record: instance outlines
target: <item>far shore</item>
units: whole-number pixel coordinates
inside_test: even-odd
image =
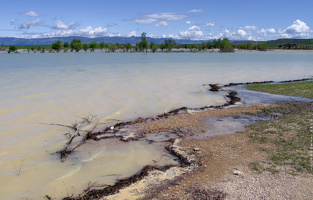
[[[154,53],[190,53],[206,53],[219,52],[219,49],[210,49],[203,51],[192,51],[189,49],[176,49],[178,50],[167,51],[163,51],[159,50]],[[268,49],[265,51],[260,51],[263,52],[270,51],[289,52],[313,52],[313,50],[297,49],[276,49],[272,48],[274,49]],[[26,49],[18,49],[17,53],[18,52],[27,52],[29,51],[29,53],[41,53],[40,51],[36,51],[34,52],[30,51]],[[260,50],[255,50],[239,49],[235,49],[235,53],[236,51],[253,52],[257,52]],[[95,49],[97,51],[101,51],[106,52],[109,50],[105,49],[101,50],[102,49]],[[116,53],[120,53],[122,52],[124,53],[122,49],[118,49],[117,48]],[[48,48],[47,48],[45,53],[50,53]],[[7,50],[0,50],[0,52],[7,52]],[[64,53],[62,49],[60,52],[60,53]],[[79,51],[82,52],[86,52],[83,50]],[[88,54],[90,51],[91,50],[87,50]],[[71,52],[69,49],[67,52]],[[153,53],[149,51],[148,51],[148,53]],[[10,54],[14,54],[13,52]],[[53,53],[55,53],[54,51]],[[127,53],[126,51],[125,53]]]

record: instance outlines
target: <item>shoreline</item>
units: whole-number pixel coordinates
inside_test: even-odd
[[[213,109],[198,111],[194,111],[178,114],[183,110],[189,109],[184,107],[164,114],[163,116],[156,116],[159,118],[157,120],[149,119],[145,121],[140,118],[136,120],[134,124],[132,124],[127,122],[115,127],[122,126],[122,129],[125,129],[125,125],[129,126],[141,124],[143,125],[136,131],[140,132],[144,131],[145,133],[166,132],[175,131],[178,137],[176,139],[181,137],[185,138],[191,138],[195,135],[200,135],[210,127],[203,127],[203,122],[207,122],[208,118],[216,117],[215,121],[216,120],[224,120],[223,117],[227,117],[236,115],[246,115],[246,113],[253,113],[260,112],[260,110],[265,109],[268,105],[266,104],[249,107],[235,107],[233,108],[225,106],[224,105],[225,109],[221,109],[217,108]],[[184,168],[180,169],[181,168],[170,168],[166,171],[161,172],[160,170],[153,170],[149,173],[142,179],[139,182],[137,181],[132,184],[124,189],[120,190],[116,195],[104,197],[104,199],[122,199],[126,197],[129,199],[137,199],[142,198],[142,194],[138,194],[139,190],[142,190],[141,193],[149,189],[150,196],[153,192],[147,185],[153,184],[156,188],[160,187],[164,189],[165,186],[160,183],[159,184],[160,180],[156,181],[158,175],[159,176],[169,176],[168,172],[172,175],[172,179],[165,181],[168,185],[180,180],[184,173],[191,174],[196,171],[193,169],[198,169],[198,166],[202,167],[203,165],[199,155],[202,151],[202,147],[200,148],[193,145],[192,141],[202,141],[206,143],[215,142],[213,141],[218,140],[223,143],[225,142],[225,137],[241,137],[236,134],[237,130],[232,127],[232,131],[236,131],[229,134],[230,136],[211,135],[208,139],[204,138],[193,140],[188,140],[184,139],[183,146],[177,145],[178,142],[175,139],[173,144],[176,144],[177,151],[175,149],[174,152],[180,152],[182,147],[184,152],[189,152],[185,156],[188,161],[188,155],[198,157],[197,163],[194,165],[192,165],[192,169],[188,170]],[[127,136],[125,141],[136,140],[141,139],[135,137],[132,134],[131,137]],[[135,193],[133,198],[128,197],[131,193]],[[79,198],[73,198],[69,197],[64,199],[81,199]],[[151,174],[159,174],[156,176],[150,177]],[[250,154],[247,158],[254,158]],[[167,199],[165,198],[167,190],[165,190],[165,196],[161,198]],[[241,138],[240,141],[247,141],[243,138]],[[198,121],[192,121],[199,117]],[[186,122],[190,122],[191,120],[191,124],[186,124]],[[151,179],[149,183],[148,176]],[[187,133],[191,134],[186,137]],[[200,147],[201,146],[201,142],[199,142]],[[178,176],[175,176],[172,174],[176,174]],[[174,124],[178,121],[177,125]],[[179,153],[175,156],[182,154]],[[199,120],[202,121],[199,124]],[[117,135],[114,133],[114,137]],[[249,145],[246,142],[245,145]],[[298,80],[294,80],[295,82]],[[106,131],[110,131],[109,129]],[[176,172],[172,172],[176,170]],[[138,172],[139,174],[142,172]]]
[[[203,51],[204,50],[199,51],[195,51],[188,49],[179,49],[181,50],[163,51],[157,51],[154,53],[217,53],[221,50],[217,49],[210,49]],[[253,50],[239,49],[235,49],[234,53],[235,52],[237,51],[240,52],[242,51],[247,52],[264,52],[268,51],[285,52],[313,52],[313,50],[299,49],[268,49],[265,51]],[[17,54],[21,52],[26,52],[31,54],[34,53],[41,53],[40,51],[32,52],[28,52],[28,50],[26,49],[18,49],[17,52]],[[123,52],[122,48],[115,51],[117,52],[113,52],[114,53],[135,53],[133,52]],[[94,49],[97,51],[107,53],[108,50],[106,50]],[[85,51],[75,52],[72,53],[90,53],[90,50],[86,52]],[[0,53],[7,53],[7,50],[0,50]],[[57,53],[55,52],[48,52],[48,49],[47,52],[43,52],[46,53]],[[65,53],[65,52],[61,51],[60,53]],[[13,51],[11,54],[15,54]],[[70,53],[70,51],[66,52],[67,53]],[[108,52],[111,53],[113,53],[112,52]],[[153,52],[148,52],[151,53]]]

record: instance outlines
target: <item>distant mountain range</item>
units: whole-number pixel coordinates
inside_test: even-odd
[[[0,45],[50,45],[56,41],[60,39],[63,43],[66,42],[70,42],[74,39],[78,39],[85,43],[97,42],[98,43],[104,42],[105,43],[114,43],[125,44],[129,43],[133,45],[140,42],[141,37],[134,37],[136,36],[128,37],[103,37],[91,38],[75,36],[65,37],[43,38],[39,38],[29,39],[9,37],[0,37]],[[290,44],[298,43],[313,42],[313,39],[276,39],[278,40],[261,41],[251,41],[256,43],[264,43],[272,45],[278,45],[292,43]],[[176,43],[181,44],[199,44],[203,42],[207,42],[212,40],[200,40],[180,39],[175,39]],[[147,37],[148,42],[154,42],[155,44],[159,44],[164,43],[165,40],[171,38],[155,38]],[[250,41],[232,41],[232,43],[237,44],[252,42]]]

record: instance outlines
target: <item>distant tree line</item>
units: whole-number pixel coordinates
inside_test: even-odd
[[[245,44],[241,44],[236,46],[238,49],[249,50],[253,50],[266,51],[269,47],[268,48],[267,44],[263,43],[256,44],[252,43],[243,43]]]
[[[214,40],[210,42],[204,42],[200,44],[177,44],[174,39],[166,39],[163,43],[159,44],[155,44],[153,41],[149,43],[146,37],[146,33],[144,31],[141,35],[141,41],[133,45],[129,43],[125,44],[111,43],[103,43],[105,42],[98,43],[94,41],[89,44],[85,43],[78,39],[74,39],[70,42],[64,42],[63,44],[61,40],[56,41],[49,47],[51,48],[38,46],[37,48],[32,47],[27,49],[27,51],[39,52],[43,53],[47,51],[50,53],[63,51],[64,52],[73,51],[78,52],[82,50],[86,52],[88,51],[93,52],[97,49],[107,52],[149,52],[155,53],[157,51],[166,52],[170,52],[174,49],[177,49],[177,51],[187,51],[192,52],[207,51],[211,49],[218,49],[222,52],[234,52],[235,48],[241,49],[254,50],[266,51],[268,48],[266,44],[257,44],[249,43],[237,45],[234,45],[226,38]],[[10,46],[7,53],[16,52],[18,50],[16,46]]]

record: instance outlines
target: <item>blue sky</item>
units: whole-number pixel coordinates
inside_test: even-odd
[[[208,39],[227,38],[235,40],[266,40],[282,38],[313,38],[313,0],[193,0],[122,0],[61,0],[14,0],[14,1],[1,1],[0,28],[0,37],[39,38],[43,37],[74,36],[96,37],[107,36],[140,36],[142,32],[146,32],[148,37],[171,37],[175,39]]]

